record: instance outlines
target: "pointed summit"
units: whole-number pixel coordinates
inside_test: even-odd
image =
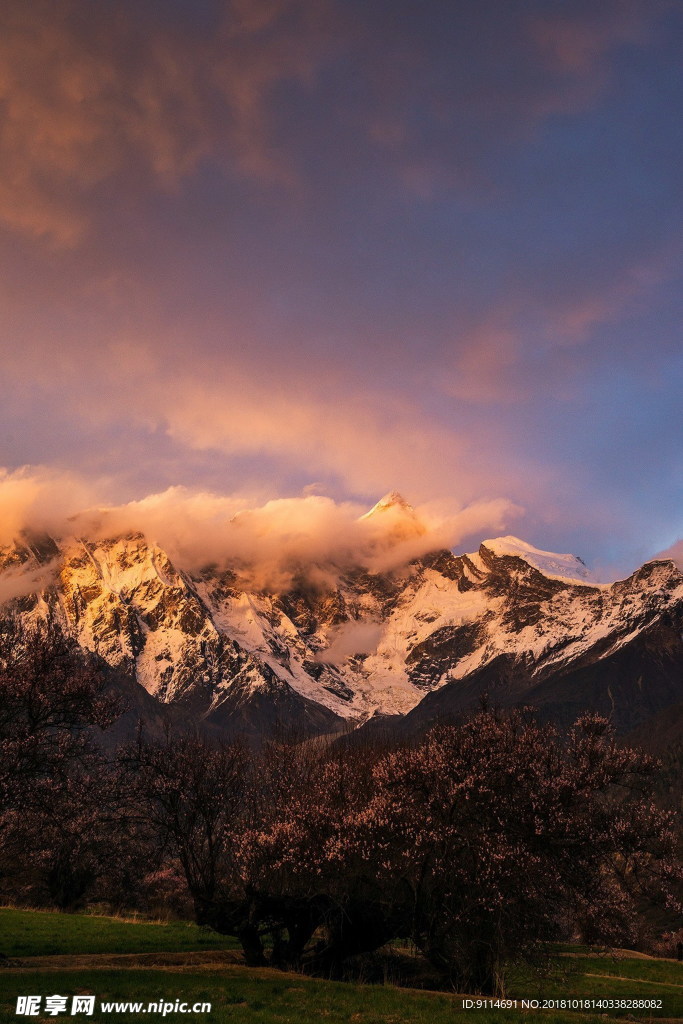
[[[379,500],[370,511],[360,517],[360,521],[371,521],[372,527],[378,530],[382,538],[382,543],[387,543],[391,546],[401,542],[419,537],[426,533],[426,528],[413,507],[403,497],[398,491],[391,491]]]
[[[405,512],[415,517],[414,509],[397,490],[393,490],[384,495],[370,510],[360,518],[364,519],[381,512],[391,509]]]

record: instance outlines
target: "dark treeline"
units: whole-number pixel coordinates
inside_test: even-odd
[[[113,752],[95,740],[122,712],[96,666],[54,631],[28,636],[7,622],[0,636],[0,891],[5,898],[70,910],[97,902],[115,909],[170,910],[240,940],[246,961],[343,977],[348,964],[396,939],[409,939],[431,965],[460,990],[501,993],[509,961],[534,956],[545,942],[577,935],[588,941],[624,945],[639,941],[646,899],[675,911],[675,891],[680,882],[674,815],[651,802],[659,765],[649,755],[617,746],[606,720],[587,714],[564,736],[517,710],[504,716],[486,708],[461,725],[439,726],[415,741],[266,742],[258,748],[187,732],[149,739],[142,728],[136,740]]]

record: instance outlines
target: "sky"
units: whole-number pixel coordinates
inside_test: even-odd
[[[463,549],[499,532],[514,534],[543,549],[576,552],[606,578],[624,574],[681,538],[683,477],[683,280],[683,6],[672,0],[264,0],[6,0],[0,7],[0,480],[13,492],[30,480],[51,481],[47,500],[119,505],[161,494],[209,495],[240,507],[320,496],[345,508],[365,508],[394,488],[414,504],[467,523],[456,539]]]

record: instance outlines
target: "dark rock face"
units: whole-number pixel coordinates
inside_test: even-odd
[[[344,728],[344,720],[323,706],[298,694],[290,687],[271,674],[265,685],[255,692],[250,687],[237,681],[230,688],[225,698],[205,719],[210,725],[229,735],[241,734],[254,741],[266,736],[278,736],[289,741],[299,741],[318,735],[339,732]]]
[[[442,678],[451,667],[467,655],[473,653],[482,641],[483,631],[480,622],[459,626],[450,626],[437,629],[424,641],[413,646],[406,660],[409,677],[415,686],[431,690],[434,678]]]
[[[656,622],[631,641],[610,653],[605,653],[598,648],[575,664],[569,663],[553,671],[547,670],[540,679],[532,673],[533,664],[503,654],[463,680],[449,683],[431,693],[404,718],[404,729],[420,731],[439,720],[452,719],[477,707],[483,695],[487,695],[491,702],[501,707],[530,706],[538,710],[541,719],[567,726],[588,709],[609,717],[619,734],[627,733],[680,701],[683,693],[683,613],[678,609],[671,623]]]

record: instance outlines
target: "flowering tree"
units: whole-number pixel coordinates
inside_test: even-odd
[[[286,967],[334,965],[353,952],[376,948],[395,934],[385,924],[377,931],[377,914],[346,866],[343,873],[328,850],[338,841],[348,813],[363,806],[372,778],[369,762],[354,752],[316,743],[283,744],[275,741],[253,751],[238,743],[224,744],[200,735],[169,736],[161,743],[141,740],[123,756],[136,785],[144,817],[181,863],[194,904],[196,921],[240,938],[248,964]],[[357,927],[362,915],[366,927]]]
[[[0,623],[0,851],[3,872],[30,885],[39,880],[48,895],[60,908],[74,906],[105,867],[103,860],[111,862],[113,845],[106,841],[106,823],[111,816],[113,790],[105,778],[108,768],[103,754],[92,741],[93,730],[105,729],[120,715],[121,703],[107,692],[106,680],[93,657],[86,656],[52,624],[25,628],[14,618]]]
[[[372,767],[380,752],[376,749],[319,742],[293,748],[271,744],[259,753],[258,791],[252,799],[258,810],[241,838],[241,867],[248,884],[253,914],[271,936],[271,963],[287,968],[304,967],[329,974],[336,974],[347,957],[376,949],[397,935],[394,906],[383,905],[382,890],[373,871],[344,844],[348,821],[364,808],[373,785]]]
[[[164,743],[140,743],[128,756],[143,815],[182,866],[198,921],[240,938],[247,962],[338,973],[350,956],[379,948],[391,938],[409,937],[459,990],[502,992],[506,964],[579,925],[592,939],[627,940],[643,891],[666,893],[676,877],[672,816],[655,808],[644,795],[657,763],[646,755],[618,747],[605,720],[587,715],[564,737],[550,726],[540,727],[519,711],[500,716],[486,709],[462,726],[436,727],[421,740],[391,748],[341,743],[267,744],[257,751],[196,736],[167,737]]]
[[[13,617],[0,622],[0,800],[7,801],[13,787],[54,775],[79,756],[88,745],[87,734],[91,728],[107,729],[123,710],[120,701],[107,691],[106,681],[94,657],[86,655],[56,627],[40,623],[28,629]]]
[[[657,766],[651,757],[617,747],[606,720],[590,715],[578,721],[565,742],[551,726],[539,727],[515,712],[504,719],[486,710],[462,726],[436,728],[412,749],[397,751],[381,759],[374,771],[375,791],[365,807],[347,822],[347,841],[334,852],[342,864],[350,850],[374,867],[378,881],[392,894],[410,892],[412,938],[433,963],[449,974],[456,987],[466,991],[501,992],[506,961],[529,952],[539,941],[559,936],[568,919],[585,919],[589,908],[595,937],[627,936],[642,885],[662,881],[672,874],[674,843],[671,818],[641,798],[619,799],[618,794],[636,791]]]
[[[147,741],[141,733],[136,744],[123,752],[121,758],[133,788],[142,818],[164,846],[169,846],[181,865],[193,903],[197,922],[226,934],[236,934],[241,938],[248,961],[256,964],[263,960],[257,927],[252,923],[245,907],[245,892],[239,860],[241,837],[244,830],[249,766],[247,749],[240,742],[224,743],[210,740],[199,734],[174,735],[169,732],[163,741]]]

